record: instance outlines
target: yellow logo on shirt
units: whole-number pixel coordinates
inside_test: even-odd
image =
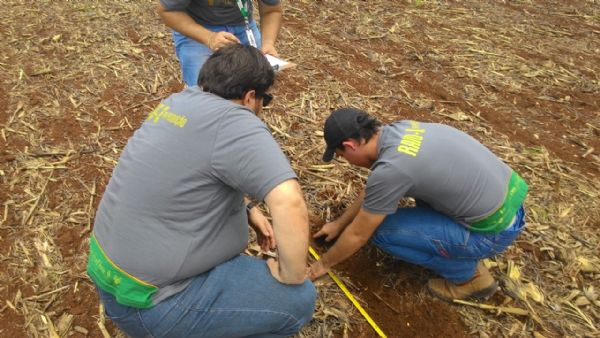
[[[420,128],[419,122],[414,121],[410,121],[410,127],[405,130],[406,133],[402,138],[397,148],[397,151],[403,153],[407,154],[411,156],[416,157],[420,149],[422,142],[423,138],[422,134],[425,134],[425,129]]]
[[[173,113],[169,110],[169,107],[161,103],[158,107],[151,112],[146,120],[147,121],[152,121],[157,124],[159,120],[163,120],[176,126],[183,128],[187,122],[187,116],[180,115]]]

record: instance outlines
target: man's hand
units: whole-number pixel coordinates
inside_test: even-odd
[[[326,236],[324,240],[328,242],[339,236],[339,235],[344,228],[343,224],[338,221],[340,220],[338,220],[331,222],[327,223],[318,231],[313,235],[313,238],[317,238],[319,237]]]
[[[329,270],[329,268],[325,267],[322,260],[320,260],[311,264],[311,265],[308,271],[308,277],[313,281],[326,274]]]
[[[249,225],[253,228],[256,233],[257,237],[257,241],[262,250],[266,252],[267,251],[275,249],[276,243],[273,229],[271,224],[268,220],[257,207],[253,207],[255,208],[250,209],[248,216]]]
[[[239,39],[233,34],[225,31],[218,32],[212,32],[208,40],[207,46],[212,50],[217,50],[229,44],[236,43],[240,43]]]
[[[367,242],[386,215],[382,214],[374,214],[361,208],[352,223],[345,227],[340,226],[340,219],[324,225],[322,229],[314,236],[325,235],[331,238],[335,238],[339,232],[343,231],[333,246],[328,251],[321,255],[321,259],[310,266],[308,276],[313,280],[325,274],[332,267],[348,258],[362,247]]]
[[[278,53],[275,48],[272,44],[264,43],[263,42],[261,49],[261,51],[265,54],[267,54],[278,57]]]

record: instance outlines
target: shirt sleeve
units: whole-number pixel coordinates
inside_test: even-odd
[[[228,113],[221,121],[221,125],[215,141],[212,160],[213,173],[218,179],[235,190],[240,191],[262,201],[273,188],[287,180],[297,178],[290,165],[288,160],[264,123],[249,110],[241,108]]]
[[[397,168],[388,163],[384,163],[374,168],[368,178],[366,187],[365,198],[363,204],[363,208],[371,213],[388,215],[396,212],[398,207],[399,201],[403,198],[413,185],[412,179]]]
[[[160,0],[161,5],[168,11],[181,11],[187,9],[191,1],[192,0]]]

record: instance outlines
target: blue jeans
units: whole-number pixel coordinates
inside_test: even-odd
[[[470,280],[475,273],[478,260],[494,256],[504,251],[516,238],[524,227],[524,208],[520,208],[512,225],[499,234],[484,234],[471,231],[451,218],[428,207],[415,207],[413,208],[399,208],[396,213],[387,216],[372,237],[372,242],[384,251],[393,256],[407,262],[423,266],[435,272],[451,282],[459,284]]]
[[[105,314],[123,331],[132,337],[213,337],[217,338],[228,337],[286,337],[294,335],[312,318],[316,297],[316,290],[309,280],[300,285],[289,285],[283,284],[274,279],[264,261],[253,257],[238,256],[196,277],[187,288],[148,309],[140,309],[124,306],[117,303],[114,297],[98,288],[100,298],[105,308]]]
[[[173,30],[173,40],[177,57],[180,63],[183,79],[187,86],[193,86],[197,85],[199,73],[201,68],[205,62],[212,53],[212,51],[209,47]],[[242,44],[248,45],[249,43],[246,33],[246,29],[245,25],[203,25],[206,29],[217,32],[224,31],[232,33],[239,39]],[[255,21],[251,21],[250,26],[254,35],[258,48],[260,48],[262,43],[260,32]]]

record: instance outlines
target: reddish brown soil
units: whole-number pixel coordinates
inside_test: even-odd
[[[446,337],[465,337],[468,331],[460,316],[452,307],[445,303],[434,299],[428,294],[424,287],[427,280],[432,275],[418,267],[392,260],[388,257],[383,257],[374,249],[372,250],[362,250],[338,268],[344,275],[348,277],[357,288],[355,295],[367,305],[365,309],[385,334],[391,337],[438,337],[442,335]],[[370,326],[363,323],[359,330],[359,336],[369,337],[373,335],[373,330]]]

